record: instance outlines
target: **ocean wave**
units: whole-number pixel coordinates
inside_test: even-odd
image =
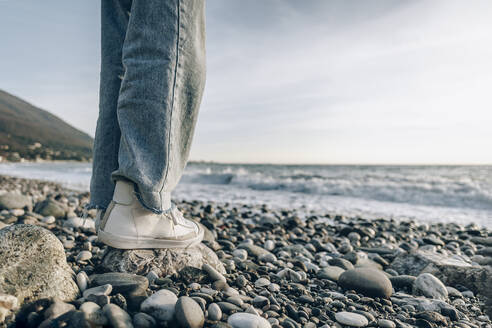
[[[404,203],[421,205],[453,207],[492,210],[492,187],[489,181],[485,181],[469,175],[461,175],[457,172],[443,170],[438,174],[429,170],[401,169],[396,171],[372,168],[356,170],[350,167],[335,174],[321,174],[315,170],[311,171],[293,170],[290,175],[285,169],[267,167],[262,170],[256,169],[248,169],[243,166],[236,170],[230,167],[212,170],[208,167],[206,171],[195,168],[186,171],[181,183],[222,185],[258,191],[274,191],[320,195],[339,196],[398,203]]]

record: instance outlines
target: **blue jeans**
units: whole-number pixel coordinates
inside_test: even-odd
[[[93,170],[90,188],[91,198],[88,208],[105,209],[111,201],[116,180],[123,179],[134,183],[136,195],[144,207],[158,214],[170,207],[171,192],[179,181],[188,157],[205,82],[205,21],[203,0],[102,0],[101,21],[101,62],[99,114],[93,151]]]

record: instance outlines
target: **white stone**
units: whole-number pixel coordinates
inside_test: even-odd
[[[247,259],[248,255],[247,251],[244,249],[235,249],[232,254],[234,257],[241,261],[245,261]]]
[[[269,280],[265,278],[260,278],[255,281],[255,287],[259,288],[267,286],[271,284],[270,280]]]
[[[422,295],[430,298],[437,299],[445,301],[448,297],[448,292],[444,284],[437,278],[433,275],[429,273],[424,273],[419,275],[413,284],[413,292],[418,295]]]
[[[349,326],[354,327],[364,327],[368,325],[368,321],[366,317],[362,315],[356,313],[348,312],[339,312],[335,314],[335,319],[336,319],[338,323]]]
[[[257,315],[248,313],[235,313],[230,316],[228,320],[228,324],[235,328],[271,328],[270,323],[265,319]]]
[[[108,295],[111,293],[112,289],[112,285],[108,284],[106,284],[104,285],[95,287],[88,289],[86,289],[83,293],[83,297],[86,298],[90,295]]]
[[[56,219],[54,216],[47,216],[42,219],[43,224],[44,223],[49,224],[55,223]]]
[[[83,292],[87,289],[89,281],[89,279],[87,273],[84,271],[80,271],[76,276],[76,281],[79,288],[81,292]]]
[[[264,248],[269,251],[271,251],[275,249],[275,242],[271,240],[267,240],[264,245]]]
[[[25,214],[25,211],[22,209],[14,209],[10,210],[10,213],[15,216],[21,216]]]
[[[92,253],[89,251],[85,250],[80,252],[79,253],[76,258],[76,260],[77,262],[90,260],[92,257]]]
[[[146,299],[141,305],[141,311],[147,313],[155,318],[155,319],[165,321],[169,321],[173,318],[175,311],[175,305],[178,299],[176,295],[172,292],[165,289],[161,289]]]

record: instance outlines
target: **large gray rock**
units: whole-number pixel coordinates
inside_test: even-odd
[[[149,249],[127,250],[116,249],[110,248],[104,257],[101,266],[108,271],[131,273],[142,275],[147,275],[151,270],[163,276],[176,273],[187,266],[201,268],[203,264],[208,264],[221,273],[225,273],[224,267],[214,252],[203,244],[199,245],[185,249],[176,248],[172,249]]]
[[[29,207],[28,208],[32,206],[31,199],[30,197],[25,195],[10,192],[6,192],[8,193],[0,194],[0,210],[5,209],[9,210],[12,209],[21,209],[25,207]]]
[[[0,230],[0,293],[15,295],[20,303],[37,300],[37,299],[55,297],[64,301],[70,301],[76,299],[79,293],[72,269],[68,266],[63,246],[56,236],[46,229],[31,225],[13,225]]]
[[[417,276],[422,273],[430,273],[442,281],[446,285],[453,286],[458,285],[462,285],[479,294],[489,290],[489,286],[487,280],[492,273],[492,268],[487,266],[482,266],[472,265],[468,258],[464,256],[456,256],[451,257],[436,253],[418,250],[413,252],[401,254],[391,263],[391,268],[395,270],[400,274],[404,274]]]

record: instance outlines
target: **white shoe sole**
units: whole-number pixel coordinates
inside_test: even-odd
[[[151,249],[158,248],[156,249],[165,248],[187,248],[200,243],[203,239],[204,233],[203,229],[199,225],[199,233],[195,238],[183,240],[163,239],[139,237],[139,238],[134,237],[122,236],[106,232],[100,228],[98,232],[98,240],[111,247],[121,249]]]

